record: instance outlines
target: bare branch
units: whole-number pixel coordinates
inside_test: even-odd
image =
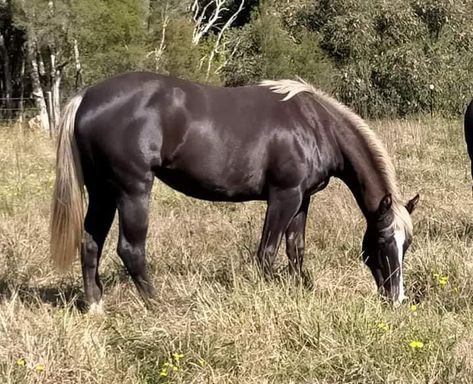
[[[170,19],[168,15],[165,15],[163,19],[162,29],[161,34],[161,38],[159,46],[152,51],[148,53],[147,57],[151,56],[152,55],[154,56],[155,64],[155,69],[157,72],[160,68],[160,65],[166,46],[165,44],[166,30],[169,23]]]
[[[217,0],[209,1],[203,9],[200,9],[198,2],[198,0],[195,0],[191,8],[194,14],[195,27],[193,33],[193,37],[192,41],[194,45],[197,45],[205,34],[212,28],[216,26],[218,22],[221,18],[223,12],[228,11],[228,8],[224,7],[226,0]],[[215,5],[215,8],[207,21],[203,21],[207,11],[211,5]]]
[[[241,0],[239,7],[235,13],[230,17],[220,30],[217,36],[217,38],[212,51],[209,56],[206,75],[207,80],[209,78],[212,65],[214,58],[217,53],[219,53],[220,43],[223,36],[226,30],[231,26],[238,16],[239,14],[243,9],[245,0]]]
[[[164,53],[165,48],[166,48],[165,44],[166,30],[170,20],[169,15],[165,14],[163,21],[162,30],[162,34],[160,44],[158,50],[157,48],[156,57],[156,71],[157,69],[158,71],[160,62]]]
[[[165,8],[162,14],[162,21],[161,38],[160,42],[159,47],[157,47],[152,51],[147,54],[147,57],[154,56],[155,64],[155,71],[159,71],[162,58],[166,47],[165,43],[166,35],[166,30],[168,25],[170,21],[170,17],[168,13],[168,4],[167,2]]]
[[[221,71],[228,63],[233,57],[237,51],[241,42],[241,37],[235,44],[234,48],[232,50],[229,55],[226,56],[224,61],[216,68],[214,72],[218,75]],[[226,44],[223,45],[223,50],[225,50],[225,46]]]

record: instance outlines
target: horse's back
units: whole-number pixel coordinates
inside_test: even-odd
[[[112,130],[116,136],[120,126],[126,125],[135,131],[137,125],[153,115],[159,114],[159,123],[164,127],[179,131],[178,125],[182,127],[192,121],[211,121],[215,129],[237,132],[241,135],[258,133],[252,125],[261,124],[262,116],[273,117],[274,121],[283,116],[282,110],[276,117],[278,102],[281,98],[262,86],[250,86],[230,88],[210,86],[169,76],[146,72],[131,72],[105,80],[90,87],[85,92],[78,114],[77,130],[82,131],[92,130],[97,133],[101,130]]]

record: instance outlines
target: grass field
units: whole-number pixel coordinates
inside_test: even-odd
[[[406,200],[419,191],[421,199],[414,216],[414,242],[406,257],[406,279],[408,302],[395,310],[382,303],[375,292],[374,281],[360,258],[360,245],[365,223],[355,201],[344,185],[334,179],[328,188],[313,198],[308,222],[305,266],[314,280],[314,289],[309,291],[286,280],[263,282],[251,262],[258,243],[264,210],[263,203],[212,204],[187,198],[157,182],[154,188],[148,244],[148,260],[159,296],[155,308],[145,310],[115,253],[116,223],[106,245],[101,271],[105,287],[105,316],[83,314],[82,282],[78,261],[70,273],[62,276],[53,270],[48,260],[48,225],[53,178],[54,149],[48,137],[4,127],[0,129],[0,383],[422,383],[473,383],[473,211],[469,167],[463,142],[461,122],[436,119],[372,122],[393,156],[402,192]],[[277,261],[280,271],[287,265],[282,249]]]

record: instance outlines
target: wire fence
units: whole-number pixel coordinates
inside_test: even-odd
[[[9,125],[15,123],[20,123],[27,122],[39,114],[39,109],[35,105],[33,98],[0,98],[0,125]]]

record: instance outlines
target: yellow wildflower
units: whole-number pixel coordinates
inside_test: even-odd
[[[413,350],[420,349],[424,347],[424,343],[422,341],[416,340],[414,340],[410,342],[409,345]]]
[[[46,368],[44,364],[38,363],[40,364],[36,364],[34,368],[37,372],[41,372],[45,370],[45,368]]]
[[[160,375],[161,377],[165,377],[168,376],[168,372],[167,368],[162,368],[160,371]]]
[[[439,285],[442,286],[446,286],[444,285],[448,284],[448,276],[440,276],[438,280]]]
[[[17,366],[24,367],[26,365],[26,361],[22,358],[20,358],[16,360],[16,364]]]
[[[178,361],[184,357],[184,355],[180,353],[173,353],[173,355],[172,355],[175,360]]]
[[[389,325],[383,322],[381,322],[377,324],[378,329],[385,331],[388,331],[389,329]]]
[[[448,284],[449,277],[447,276],[449,275],[441,275],[437,273],[436,273],[432,275],[436,280],[439,285],[443,287],[444,286]]]
[[[416,312],[417,308],[417,305],[415,304],[411,304],[409,308],[411,312]]]

